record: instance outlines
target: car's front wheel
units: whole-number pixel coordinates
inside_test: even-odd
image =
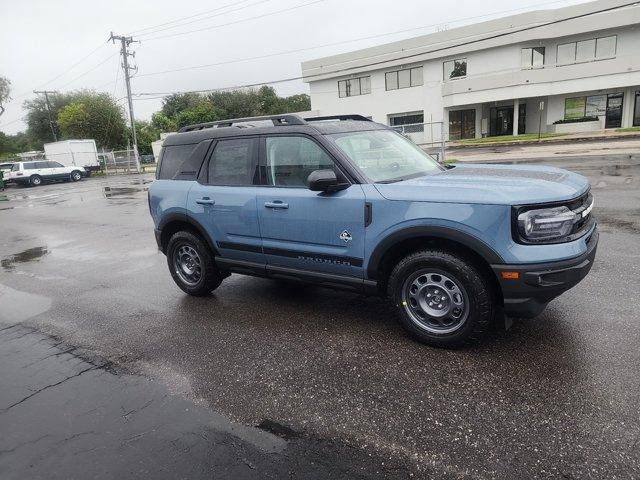
[[[474,342],[489,327],[493,313],[493,297],[489,283],[476,268],[464,260],[448,252],[439,250],[423,250],[411,254],[402,259],[393,270],[389,278],[388,287],[388,295],[392,300],[401,324],[412,336],[425,343],[440,347],[457,347]]]
[[[70,175],[72,181],[76,182],[80,180],[81,180],[82,176],[81,172],[76,170],[74,171],[72,171]]]
[[[200,237],[188,231],[179,231],[172,235],[166,248],[168,266],[175,283],[185,292],[194,296],[206,296],[220,285],[225,276],[216,266],[211,250]]]

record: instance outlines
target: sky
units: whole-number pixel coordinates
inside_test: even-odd
[[[6,112],[0,118],[0,131],[10,134],[25,130],[23,102],[34,97],[33,89],[64,92],[85,88],[112,94],[125,108],[126,97],[118,45],[108,42],[110,33],[132,36],[141,43],[132,44],[138,71],[132,82],[135,118],[147,120],[161,107],[161,96],[144,94],[221,88],[280,80],[300,76],[302,61],[372,46],[531,10],[554,8],[581,3],[585,0],[512,0],[508,2],[479,2],[475,0],[452,0],[448,1],[404,0],[397,2],[385,0],[56,0],[0,0],[0,75],[11,79],[12,99],[5,104]],[[308,85],[299,80],[273,85],[281,96],[308,92]],[[203,68],[190,68],[213,64]]]

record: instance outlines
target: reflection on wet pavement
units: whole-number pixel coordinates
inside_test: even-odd
[[[104,186],[103,189],[103,193],[106,198],[118,197],[123,198],[135,198],[134,194],[146,191],[149,189],[147,187],[143,188],[127,187],[116,187]]]
[[[23,251],[19,253],[10,256],[1,260],[0,264],[4,269],[9,271],[14,269],[16,263],[25,263],[37,260],[50,252],[46,247],[35,247]]]

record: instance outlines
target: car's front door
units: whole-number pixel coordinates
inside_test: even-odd
[[[347,178],[330,154],[315,139],[302,135],[274,135],[262,139],[261,160],[265,185],[258,189],[257,201],[258,215],[267,265],[292,268],[312,272],[319,272],[363,278],[364,232],[364,218],[365,198],[361,185],[353,184],[343,190],[331,193],[316,192],[308,189],[307,178],[312,171],[320,169],[333,169],[340,181],[348,182]]]
[[[204,163],[200,181],[194,184],[188,193],[187,208],[188,214],[206,229],[216,248],[223,258],[264,264],[256,205],[256,187],[253,183],[258,183],[258,139],[244,137],[218,140],[213,146],[213,150],[208,160]]]

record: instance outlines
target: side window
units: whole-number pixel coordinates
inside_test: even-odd
[[[57,168],[64,167],[61,163],[53,161],[50,161],[49,164],[49,168]]]
[[[252,138],[245,138],[241,139],[234,139],[220,140],[216,145],[213,153],[209,162],[208,180],[208,184],[213,185],[221,185],[234,186],[251,185],[258,183],[258,172],[256,160],[256,150],[257,140]]]
[[[299,136],[275,136],[266,138],[266,173],[268,185],[277,186],[285,186],[306,187],[309,174],[315,170],[322,169],[335,169],[334,161],[320,146],[310,139]],[[335,174],[339,175],[337,169]]]
[[[38,168],[36,167],[34,162],[30,162],[26,163],[26,161],[23,165],[23,169],[26,170],[30,170]]]
[[[187,160],[197,145],[198,144],[188,144],[184,145],[175,145],[164,147],[161,157],[157,179],[172,179],[177,172],[183,162]]]
[[[35,162],[35,168],[38,169],[43,169],[50,168],[49,166],[49,162],[43,161],[38,161],[40,162]]]

